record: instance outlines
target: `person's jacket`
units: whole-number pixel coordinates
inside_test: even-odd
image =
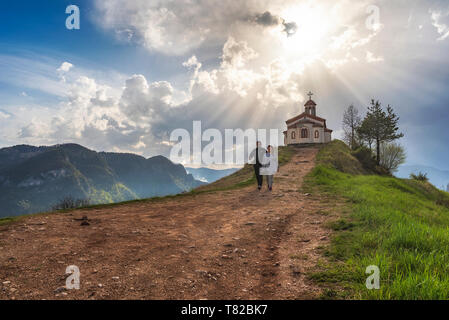
[[[260,166],[262,165],[264,156],[265,156],[266,150],[263,148],[255,148],[250,154],[248,163]]]
[[[278,159],[275,152],[271,152],[273,153],[266,153],[263,157],[262,163],[262,167],[260,169],[260,174],[263,175],[274,175],[277,173],[278,169]]]

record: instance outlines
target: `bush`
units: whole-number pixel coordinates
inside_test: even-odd
[[[75,209],[88,206],[90,204],[90,200],[88,199],[75,199],[71,196],[67,196],[61,200],[55,205],[51,208],[55,211],[62,210]]]
[[[410,179],[411,179],[423,182],[428,182],[429,180],[427,176],[427,173],[418,172],[420,173],[416,174],[412,173],[410,175]]]
[[[449,209],[449,197],[441,192],[440,192],[438,196],[437,197],[436,204],[442,206],[443,206]]]
[[[393,172],[397,171],[398,167],[405,162],[406,158],[404,147],[397,143],[385,143],[381,145],[380,152],[381,159],[380,160],[380,165],[384,168],[389,172]]]
[[[352,155],[359,160],[365,170],[367,170],[371,172],[377,172],[376,168],[377,166],[376,161],[372,152],[369,148],[365,147],[359,147],[358,149],[352,152]]]

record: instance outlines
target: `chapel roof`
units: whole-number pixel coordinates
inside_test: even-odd
[[[306,106],[316,106],[316,103],[311,99],[307,101],[305,105]]]
[[[317,116],[315,116],[304,112],[299,115],[286,121],[287,125],[291,123],[292,122],[299,120],[299,119],[307,117],[315,120],[325,122],[326,120]]]

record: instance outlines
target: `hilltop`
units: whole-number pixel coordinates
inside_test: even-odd
[[[53,299],[291,299],[341,298],[394,299],[447,299],[449,290],[446,261],[449,247],[449,195],[424,182],[377,175],[366,170],[363,165],[340,140],[323,146],[285,147],[280,150],[281,169],[275,180],[274,193],[255,191],[252,167],[248,166],[223,179],[180,195],[25,217],[0,225],[0,298]],[[65,290],[65,267],[77,264],[81,273],[81,290]],[[381,290],[365,289],[365,268],[375,264],[381,269]]]

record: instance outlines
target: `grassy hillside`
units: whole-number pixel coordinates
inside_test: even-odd
[[[373,175],[364,175],[360,165],[341,141],[335,141],[321,149],[317,157],[317,165],[308,178],[307,187],[318,191],[329,200],[343,203],[346,213],[340,214],[342,217],[328,225],[336,231],[331,246],[324,251],[331,261],[330,265],[322,265],[322,271],[312,275],[313,280],[320,281],[331,289],[327,291],[330,296],[369,299],[449,299],[449,194],[441,191],[428,183],[390,177]],[[366,277],[365,270],[370,264],[380,267],[380,290],[368,290],[365,285]]]

